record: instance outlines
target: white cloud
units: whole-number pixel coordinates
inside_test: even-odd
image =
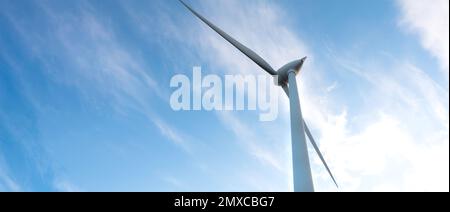
[[[432,55],[438,59],[443,69],[448,75],[449,67],[449,0],[435,0],[431,1],[427,0],[398,0],[402,13],[401,24],[411,31],[418,34],[420,37],[423,47],[429,51]]]
[[[193,151],[191,146],[187,140],[185,135],[183,135],[171,126],[160,119],[156,118],[152,118],[152,121],[155,125],[160,131],[160,133],[177,146],[182,148],[182,149],[188,153],[192,153],[192,151]]]
[[[42,27],[33,26],[31,21],[7,9],[0,11],[12,27],[18,43],[24,45],[29,51],[27,56],[39,62],[39,65],[43,66],[42,74],[50,81],[72,88],[77,92],[79,96],[93,108],[100,112],[104,111],[104,107],[113,109],[118,113],[126,114],[130,111],[140,112],[152,119],[152,106],[157,96],[161,100],[166,100],[166,91],[160,87],[150,74],[151,68],[147,59],[142,57],[138,49],[129,46],[117,36],[114,24],[93,7],[89,2],[84,1],[67,11],[63,11],[55,5],[39,2],[33,2],[33,6],[36,7],[36,14],[40,14],[39,21]],[[157,129],[170,140],[188,152],[192,151],[182,135],[162,119],[153,120]],[[37,112],[47,113],[49,109],[40,111],[39,105],[52,106],[48,104],[43,104],[45,100],[34,97],[34,91],[25,89],[27,82],[23,81],[23,85],[19,86],[24,94],[30,101]],[[20,61],[15,61],[6,50],[0,49],[0,55],[5,56],[10,64],[18,73],[25,74],[34,70],[21,70]],[[53,184],[57,190],[66,191],[80,191],[77,187],[69,182],[57,179]],[[0,178],[4,180],[6,186],[12,189],[18,188],[11,179],[4,172],[0,172]],[[31,148],[30,142],[27,142],[26,148]],[[27,79],[18,76],[19,81]]]
[[[339,83],[336,81],[334,82],[332,83],[334,84],[332,84],[326,88],[327,93],[328,92],[331,92],[335,90],[339,87]]]
[[[56,179],[53,186],[55,187],[56,191],[63,192],[81,192],[84,191],[77,186],[70,182],[66,180],[58,179]]]
[[[263,144],[266,143],[262,140],[263,135],[256,135],[255,130],[246,124],[236,116],[229,112],[217,112],[220,121],[222,121],[223,125],[228,127],[228,129],[232,131],[239,141],[249,152],[253,156],[257,159],[262,163],[280,172],[286,172],[286,168],[282,161],[283,160],[280,156],[281,152],[275,153],[274,149],[267,148],[269,147]]]
[[[314,54],[291,27],[285,23],[282,8],[278,8],[277,3],[265,1],[200,1],[195,5],[197,10],[215,24],[263,57],[276,69],[288,62],[306,55],[313,59],[306,64],[306,71],[299,78],[300,92],[304,115],[319,142],[326,159],[341,185],[342,190],[357,191],[393,190],[398,191],[423,190],[448,190],[448,168],[425,165],[438,163],[444,159],[448,160],[448,119],[448,92],[432,79],[427,73],[408,62],[397,62],[394,66],[378,65],[384,69],[355,63],[342,58],[333,58],[338,65],[348,71],[351,77],[359,77],[361,83],[367,84],[362,88],[356,87],[352,89],[361,96],[354,95],[336,102],[331,100],[337,98],[337,87],[345,89],[346,84],[327,82],[320,76],[326,74],[314,64]],[[290,146],[287,98],[282,97],[282,117],[268,127],[255,124],[257,119],[252,120],[232,112],[216,113],[223,126],[231,130],[241,146],[257,161],[269,169],[281,173],[279,178],[270,180],[264,177],[265,170],[247,170],[241,173],[251,175],[242,179],[250,184],[254,178],[258,180],[257,186],[252,186],[257,190],[286,190],[291,178]],[[207,59],[211,66],[208,70],[222,73],[245,74],[260,74],[264,72],[214,32],[191,15],[192,21],[185,21],[183,27],[167,21],[169,35],[199,49],[200,59]],[[445,11],[423,18],[432,24],[418,23],[420,16],[425,16],[427,12],[411,12],[420,9],[417,5],[413,7],[403,6],[405,13],[402,24],[421,35],[424,47],[430,50],[440,61],[443,67],[448,69],[448,6],[443,6]],[[335,190],[329,177],[315,153],[310,150],[317,190]],[[285,181],[286,183],[273,186],[260,186],[270,181]],[[279,135],[277,146],[274,148],[272,139]],[[401,4],[415,4],[416,2],[406,0]],[[430,6],[426,11],[440,9],[435,6]],[[254,177],[259,171],[261,176]]]
[[[162,180],[168,184],[176,190],[179,191],[183,191],[188,190],[189,186],[188,186],[181,180],[175,177],[171,176],[165,176],[161,178],[163,179]]]
[[[329,102],[328,96],[313,90],[318,87],[335,89],[320,78],[320,70],[308,71],[299,78],[305,116],[314,130],[323,152],[342,189],[352,191],[393,190],[448,190],[448,91],[442,88],[422,70],[407,62],[388,69],[390,74],[374,72],[375,67],[349,63],[341,58],[335,58],[343,68],[367,83],[367,88],[359,91],[365,94],[363,99],[352,97],[352,101],[361,101],[356,115],[344,102]],[[84,91],[85,95],[90,96],[91,89],[86,90],[84,84],[88,84],[109,99],[123,107],[135,107],[140,110],[147,111],[149,95],[143,92],[158,89],[151,77],[145,71],[145,64],[118,42],[108,24],[98,19],[88,9],[79,17],[68,16],[64,19],[58,18],[56,10],[47,7],[51,32],[57,39],[42,40],[42,35],[29,34],[26,27],[15,21],[14,15],[9,18],[15,25],[18,32],[35,53],[49,68],[49,75],[55,75],[56,80],[74,85]],[[202,1],[202,13],[226,31],[268,60],[276,69],[291,60],[314,55],[289,26],[281,22],[284,13],[274,2],[228,0],[224,1]],[[248,154],[272,171],[281,173],[278,179],[270,179],[259,172],[247,169],[245,173],[252,176],[243,177],[247,183],[257,178],[254,188],[260,190],[286,190],[291,178],[291,167],[288,117],[285,110],[280,120],[265,127],[253,123],[258,119],[251,120],[229,113],[218,113],[219,120],[232,131]],[[440,59],[442,65],[448,69],[448,1],[439,1],[447,11],[434,13],[436,4],[421,8],[420,1],[401,1],[405,14],[403,22],[419,33],[426,48]],[[260,69],[208,28],[196,20],[198,25],[180,28],[195,46],[200,46],[201,56],[228,73],[242,73],[261,74]],[[160,132],[176,145],[189,152],[191,148],[184,135],[162,120],[152,119]],[[330,180],[317,157],[311,154],[316,182],[318,190],[334,190]],[[77,73],[56,72],[48,56],[48,51],[54,56],[63,51],[62,57]],[[6,174],[2,174],[0,168],[0,178],[11,188],[19,188]],[[62,190],[76,190],[75,186],[63,181],[54,184]],[[167,177],[166,181],[176,186],[180,182]],[[316,69],[313,60],[308,62],[308,69]],[[282,98],[284,109],[288,109],[286,98]],[[426,13],[420,11],[429,8]]]
[[[188,153],[192,153],[192,148],[187,141],[185,136],[164,120],[158,117],[152,110],[152,102],[156,102],[154,95],[165,102],[167,94],[165,92],[150,75],[149,68],[149,64],[134,51],[125,45],[117,38],[112,25],[108,22],[103,20],[88,4],[80,9],[78,18],[66,17],[67,22],[60,22],[61,14],[53,9],[42,6],[45,10],[57,39],[59,46],[52,50],[64,52],[62,60],[69,63],[72,67],[71,72],[66,76],[56,76],[57,80],[63,79],[65,83],[75,86],[91,100],[98,99],[103,96],[105,102],[111,102],[113,107],[120,113],[126,113],[126,110],[131,109],[142,113],[149,118],[161,134]],[[75,63],[71,63],[71,58],[74,58]],[[79,45],[73,45],[79,40]],[[41,59],[46,63],[46,58]]]
[[[249,157],[262,165],[242,170],[236,170],[240,179],[245,185],[247,189],[253,189],[257,191],[285,191],[291,189],[290,177],[292,172],[290,160],[291,156],[289,138],[289,134],[280,134],[279,132],[283,130],[284,123],[274,123],[269,126],[265,127],[257,123],[258,119],[251,120],[245,119],[231,112],[217,112],[218,117],[224,127],[232,132],[237,144],[247,152]],[[228,144],[233,146],[233,143]]]
[[[322,141],[328,144],[322,147],[328,152],[329,159],[333,161],[334,169],[342,186],[341,188],[346,191],[375,191],[382,190],[386,184],[391,185],[391,189],[397,191],[444,191],[448,190],[448,135],[443,135],[436,140],[422,141],[416,139],[411,131],[403,126],[401,122],[391,115],[380,113],[377,120],[375,120],[361,131],[347,134],[337,137],[329,137],[327,131],[323,131]],[[341,127],[349,129],[349,125],[339,126]],[[321,178],[322,182],[326,180]]]
[[[10,174],[9,172],[9,168],[3,156],[1,150],[0,153],[0,192],[3,191],[10,191],[17,192],[22,190],[21,186],[16,182]],[[3,141],[0,140],[2,143]],[[1,116],[0,117],[1,120]]]
[[[21,191],[21,189],[19,185],[6,173],[4,169],[5,169],[4,164],[0,164],[0,191],[11,191],[16,192]],[[1,158],[1,154],[0,156]]]
[[[302,104],[306,119],[314,130],[322,150],[343,191],[375,191],[380,190],[409,191],[429,190],[433,191],[448,190],[448,139],[448,92],[423,71],[408,62],[398,63],[394,66],[377,65],[387,72],[383,72],[375,67],[348,61],[355,61],[356,56],[350,60],[334,57],[338,65],[361,79],[361,83],[367,83],[364,88],[352,88],[365,95],[350,97],[352,101],[359,101],[357,109],[346,104],[350,99],[334,102],[330,102],[338,83],[328,84],[319,75],[324,73],[315,67],[314,60],[308,61],[310,65],[306,68],[315,70],[303,73],[300,84]],[[304,55],[312,55],[310,51],[289,27],[279,22],[281,13],[275,4],[265,2],[215,1],[213,5],[209,3],[203,4],[203,11],[209,11],[205,16],[246,45],[259,53],[277,68],[291,59]],[[284,131],[289,132],[288,118],[287,113],[283,113],[283,117],[277,121],[280,128],[268,130],[247,122],[246,118],[227,113],[218,113],[220,121],[230,129],[251,155],[261,162],[280,172],[289,182],[290,176],[290,157],[279,157],[286,153],[279,149],[272,149],[266,137],[251,132],[265,132],[264,135]],[[196,37],[193,42],[200,46],[202,58],[208,58],[212,64],[217,65],[228,73],[242,73],[260,74],[260,70],[240,53],[209,29],[198,22],[202,27],[201,36]],[[313,162],[313,173],[317,190],[336,190],[320,161],[312,151],[309,151]],[[289,135],[283,139],[285,148],[289,152]],[[321,90],[329,92],[322,93],[315,91],[318,87],[329,88]],[[256,190],[274,189],[260,186]],[[425,165],[443,163],[443,166]],[[289,107],[284,101],[284,109]],[[248,14],[249,9],[255,13]],[[251,143],[257,141],[257,146]],[[263,149],[258,152],[255,148]],[[266,179],[260,177],[261,182]],[[310,83],[314,78],[314,84]]]
[[[113,107],[119,112],[128,109],[132,109],[145,112],[150,109],[153,96],[164,99],[166,95],[150,74],[150,66],[140,55],[136,50],[132,51],[131,47],[120,41],[114,30],[114,24],[105,19],[87,2],[83,2],[71,12],[65,13],[49,4],[36,3],[44,15],[40,17],[45,25],[45,29],[34,29],[27,21],[23,21],[14,14],[3,11],[10,22],[21,41],[30,48],[30,57],[37,58],[44,69],[44,73],[49,79],[75,88],[83,98],[91,104],[100,107],[106,106]]]
[[[449,171],[448,167],[449,155],[448,147],[449,143],[448,122],[448,92],[444,89],[423,71],[408,62],[398,62],[392,66],[379,65],[375,66],[368,66],[363,63],[356,63],[355,57],[349,60],[334,56],[334,60],[351,75],[355,75],[367,83],[368,88],[354,87],[362,90],[367,98],[358,105],[358,114],[351,115],[344,113],[339,116],[328,116],[334,118],[316,122],[321,135],[320,139],[323,149],[330,161],[332,168],[336,173],[338,181],[342,184],[341,189],[347,191],[448,191]],[[321,190],[333,190],[333,185],[329,184],[325,170],[321,169],[317,184]],[[327,105],[321,105],[319,113],[326,114]],[[376,67],[388,67],[382,72]],[[348,108],[349,111],[357,108]],[[314,162],[320,164],[319,160]]]
[[[17,192],[21,191],[20,186],[13,180],[7,175],[0,173],[0,191],[8,191]]]

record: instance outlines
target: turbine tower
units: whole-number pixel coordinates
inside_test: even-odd
[[[253,51],[240,43],[222,30],[213,24],[193,9],[182,0],[179,0],[185,7],[203,22],[259,66],[269,74],[278,78],[277,85],[281,86],[288,97],[290,102],[290,115],[291,127],[292,149],[293,176],[294,186],[294,192],[314,192],[314,188],[313,183],[309,158],[306,141],[306,135],[308,137],[315,150],[333,181],[336,186],[339,187],[324,158],[303,118],[301,108],[296,79],[304,63],[307,58],[296,60],[285,65],[276,72],[266,61]]]

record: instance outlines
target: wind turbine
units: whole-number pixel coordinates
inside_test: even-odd
[[[243,45],[198,13],[182,0],[179,0],[186,8],[207,25],[254,62],[269,74],[274,77],[278,77],[277,85],[281,86],[288,97],[290,102],[290,115],[291,127],[292,149],[293,170],[294,192],[314,192],[314,188],[313,183],[306,141],[306,135],[308,137],[318,155],[333,181],[338,188],[338,185],[324,158],[303,118],[301,108],[296,79],[304,63],[307,58],[305,57],[302,59],[291,62],[276,71],[262,58],[252,50]]]

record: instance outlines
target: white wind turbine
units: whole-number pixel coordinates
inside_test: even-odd
[[[178,0],[197,17],[221,36],[235,47],[273,77],[278,77],[277,85],[281,86],[289,98],[290,104],[291,135],[292,139],[292,152],[294,191],[297,192],[313,192],[314,188],[312,178],[309,158],[307,149],[306,136],[307,136],[324,165],[330,176],[337,187],[339,187],[312,135],[303,118],[300,103],[296,78],[300,71],[307,57],[291,62],[276,71],[263,59],[250,49],[243,45],[206,19],[194,10],[182,0]]]

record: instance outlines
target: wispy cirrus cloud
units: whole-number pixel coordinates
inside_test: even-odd
[[[394,62],[384,58],[378,64],[368,63],[349,52],[353,57],[348,59],[334,55],[328,59],[335,67],[343,69],[347,78],[357,77],[364,86],[355,85],[352,89],[363,95],[349,96],[340,102],[330,102],[331,98],[335,100],[341,88],[339,80],[331,85],[319,76],[327,74],[315,66],[313,61],[308,68],[314,70],[301,76],[301,94],[306,120],[310,121],[324,154],[341,185],[341,189],[347,191],[375,191],[384,188],[391,188],[398,191],[443,190],[448,189],[448,168],[423,166],[427,163],[434,163],[448,157],[448,120],[448,92],[424,71],[409,62],[407,58]],[[209,11],[205,16],[248,46],[259,53],[276,67],[300,55],[314,55],[314,51],[308,48],[289,26],[279,22],[282,13],[276,4],[258,1],[247,2],[227,1],[216,1],[213,6],[208,3],[201,3],[205,11]],[[260,70],[230,45],[206,27],[201,27],[202,34],[190,41],[200,46],[199,51],[215,65],[230,73],[246,73],[259,74]],[[234,133],[238,140],[245,144],[253,139],[259,148],[268,148],[268,154],[260,154],[255,157],[263,163],[269,164],[280,172],[284,172],[283,176],[289,181],[290,173],[279,170],[289,167],[290,157],[278,157],[286,152],[269,148],[268,139],[255,132],[252,137],[250,131],[267,132],[267,128],[249,127],[251,120],[229,114],[219,113],[219,120]],[[318,190],[335,190],[325,170],[313,151],[310,151]],[[278,134],[283,130],[288,132],[289,127],[284,120],[288,120],[287,113],[283,113],[279,125],[275,128]],[[445,50],[438,46],[436,52],[445,64],[444,56]],[[254,145],[244,145],[250,155],[256,151]],[[289,139],[286,135],[285,148],[289,149]],[[313,90],[329,90],[325,94]],[[224,19],[219,17],[229,17],[231,13],[234,18]],[[431,185],[427,179],[434,179]],[[328,89],[316,89],[321,86]],[[251,15],[246,11],[254,11]],[[289,106],[284,102],[284,108]]]
[[[191,146],[189,142],[186,135],[184,135],[176,129],[162,120],[154,117],[153,119],[152,117],[152,121],[156,127],[160,130],[161,134],[167,138],[170,141],[177,146],[181,148],[188,153],[191,154],[193,153],[192,144]]]
[[[432,1],[422,0],[397,0],[401,10],[401,16],[400,25],[410,31],[418,35],[420,38],[422,46],[438,59],[444,72],[448,75],[449,67],[449,0],[436,0]]]
[[[55,189],[60,192],[81,192],[84,191],[77,186],[73,184],[73,183],[66,180],[61,179],[57,179],[56,181],[55,179],[54,185]]]
[[[177,191],[181,191],[188,190],[188,185],[187,187],[186,183],[179,179],[173,176],[163,176],[162,179],[164,182],[168,184],[172,187],[173,187],[173,190]]]
[[[220,120],[227,128],[233,132],[239,143],[243,145],[249,152],[252,155],[262,163],[266,165],[271,168],[283,173],[288,172],[287,168],[283,162],[281,155],[275,153],[274,149],[270,149],[260,137],[264,135],[259,135],[255,133],[255,129],[247,125],[244,121],[240,119],[235,115],[229,112],[221,112],[217,114]]]
[[[367,95],[361,99],[358,110],[358,114],[343,113],[336,122],[328,120],[319,124],[321,139],[327,145],[320,145],[327,153],[337,173],[338,178],[343,184],[342,189],[348,191],[448,191],[448,145],[449,141],[448,126],[448,101],[449,93],[443,88],[425,72],[407,61],[385,61],[380,64],[368,64],[354,56],[348,59],[332,54],[334,61],[351,75],[355,75],[366,83],[364,87],[355,87]],[[326,178],[326,173],[322,171],[321,181]],[[443,165],[424,165],[439,163]],[[347,111],[352,112],[351,106]],[[378,68],[385,67],[384,71]],[[327,189],[332,189],[331,185]]]
[[[289,61],[308,55],[311,59],[304,68],[309,70],[303,73],[299,79],[305,116],[343,190],[349,191],[400,190],[448,190],[448,89],[443,88],[424,70],[400,56],[393,62],[378,57],[375,65],[349,53],[350,57],[340,57],[320,58],[321,63],[329,62],[342,71],[343,79],[356,78],[358,83],[337,81],[328,82],[320,77],[331,73],[319,69],[315,62],[315,50],[303,42],[298,30],[284,21],[285,10],[277,2],[225,0],[219,1],[192,1],[205,16],[261,55],[277,68]],[[11,24],[15,37],[30,51],[28,56],[43,66],[43,75],[51,81],[72,89],[92,107],[103,108],[113,108],[115,112],[126,114],[131,110],[141,112],[166,139],[187,152],[193,151],[190,136],[177,129],[177,124],[161,118],[151,110],[156,96],[163,100],[168,96],[165,89],[161,88],[148,60],[118,34],[116,19],[102,13],[88,1],[83,1],[67,11],[52,4],[35,2],[38,21],[34,22],[15,12],[13,6],[2,5],[1,14]],[[184,62],[194,54],[196,66],[203,58],[214,73],[262,74],[259,68],[208,28],[194,18],[179,20],[180,14],[174,14],[173,1],[160,1],[155,4],[160,14],[156,17],[144,7],[126,7],[124,12],[131,16],[131,28],[139,28],[147,42],[161,42],[170,57],[163,66],[169,67],[168,63],[191,70]],[[246,152],[248,161],[253,160],[260,165],[236,171],[246,185],[245,189],[264,191],[285,191],[291,189],[291,164],[287,98],[282,97],[282,116],[274,123],[261,124],[249,114],[243,115],[232,112],[214,114],[226,132],[232,132],[227,139],[237,140],[236,144]],[[421,1],[405,1],[401,25],[420,35],[423,46],[441,61],[441,67],[448,68],[448,2],[442,1],[433,5],[423,6]],[[315,153],[311,151],[317,190],[335,190]],[[0,164],[0,189],[25,190],[8,170],[8,166]],[[55,190],[76,191],[79,187],[68,181],[51,179],[51,183]],[[166,177],[164,181],[178,188],[191,183],[186,179],[176,178]],[[32,105],[39,111],[45,100],[33,97],[33,92],[24,90]],[[208,154],[197,150],[200,159],[210,167]],[[186,44],[190,49],[179,48],[180,43]],[[445,13],[428,11],[443,8]],[[3,55],[11,55],[5,50],[0,50]],[[175,46],[177,51],[166,50]],[[210,172],[217,172],[217,168],[211,168]]]
[[[118,35],[117,25],[106,14],[102,14],[91,2],[81,1],[68,8],[56,4],[36,1],[29,3],[37,17],[33,21],[27,16],[19,16],[21,9],[13,4],[4,6],[0,11],[0,15],[8,24],[16,38],[16,42],[27,48],[24,54],[26,58],[32,58],[38,65],[36,72],[46,79],[50,86],[59,85],[76,93],[76,98],[80,97],[83,103],[102,112],[110,109],[119,114],[125,115],[132,111],[140,113],[146,117],[150,118],[149,125],[154,127],[163,135],[187,151],[187,147],[175,127],[158,117],[152,108],[157,102],[166,100],[168,89],[164,88],[154,80],[151,61],[143,57],[140,49],[131,45]],[[30,102],[34,112],[44,114],[50,110],[59,110],[41,98],[34,96],[34,91],[28,87],[27,76],[34,71],[21,66],[18,58],[14,58],[6,49],[1,49],[1,55],[8,59],[9,64],[17,75],[20,91]],[[48,183],[54,186],[55,190],[74,191],[79,190],[69,182],[50,179]],[[150,125],[153,118],[158,119],[155,125]],[[5,182],[13,182],[7,178],[5,173]],[[31,148],[30,141],[25,148]],[[30,157],[37,153],[33,150]],[[40,126],[34,126],[37,130]]]
[[[0,191],[9,191],[18,192],[22,190],[19,184],[12,178],[8,172],[8,167],[5,161],[4,161],[2,153],[0,151]],[[0,140],[0,142],[5,142],[1,140]]]
[[[13,180],[12,179],[9,175],[5,174],[1,169],[0,171],[0,191],[5,192],[10,191],[14,192],[18,192],[22,190],[21,189],[19,185]]]

